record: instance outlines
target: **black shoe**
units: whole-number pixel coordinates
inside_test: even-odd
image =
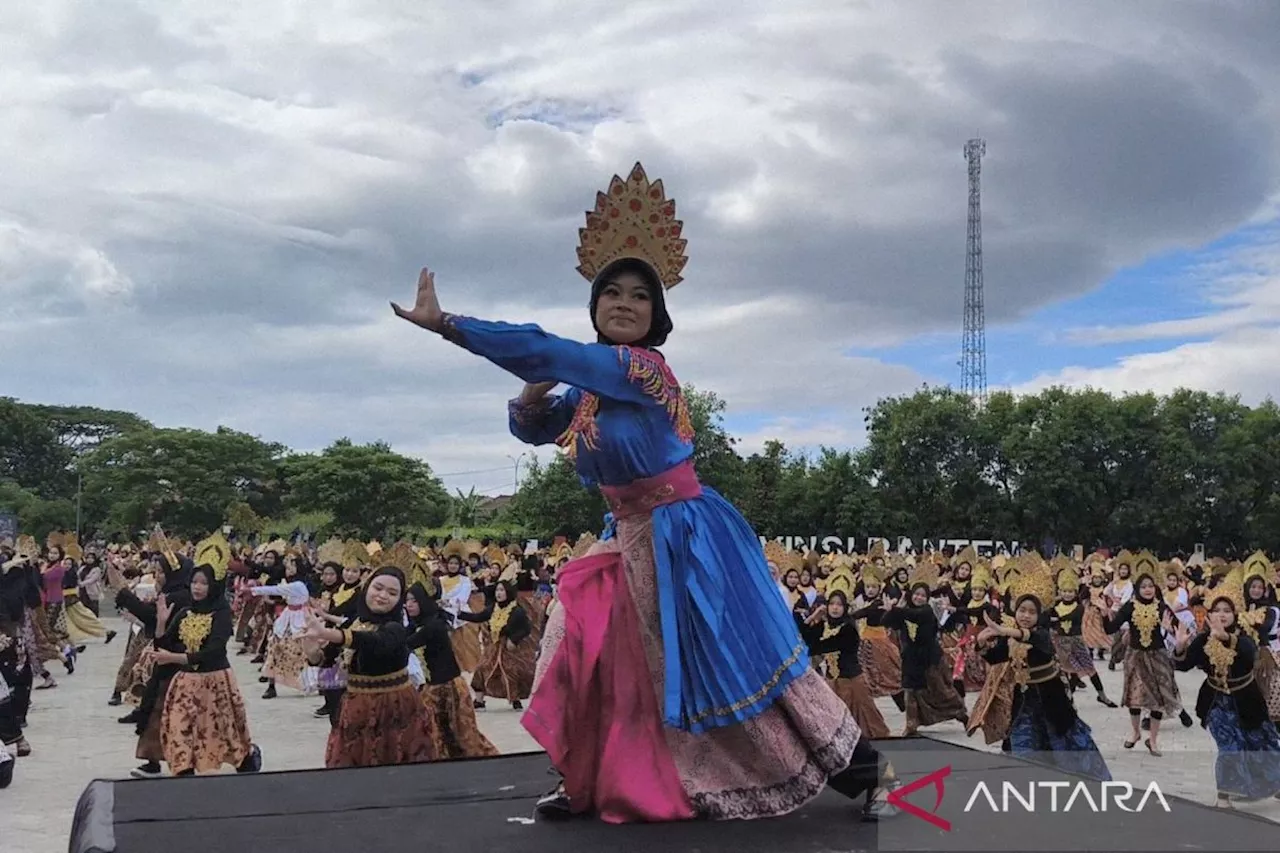
[[[79,645],[75,647],[76,654],[84,653],[87,647],[84,645]]]
[[[141,720],[139,711],[136,709],[123,716],[116,721],[121,724],[138,724]]]
[[[862,810],[861,821],[869,823],[876,823],[880,820],[893,818],[900,813],[898,808],[887,801],[887,798],[876,794],[887,794],[887,789],[874,789],[866,794],[866,801]]]
[[[318,719],[327,718],[329,717],[329,711],[327,707],[323,707],[316,709],[313,713],[313,717]]]
[[[1186,710],[1182,710],[1179,716],[1179,719],[1182,725],[1189,728],[1193,726],[1193,719]]]
[[[250,664],[261,664],[265,662],[265,655],[257,655],[251,659]]]
[[[119,693],[113,693],[110,698],[107,704],[113,707],[121,705],[123,700]]]
[[[266,676],[260,676],[258,679],[259,683],[268,683],[270,680],[270,678]]]
[[[261,698],[265,699],[272,699],[277,698],[277,694],[275,686],[271,684]]]
[[[523,710],[523,703],[519,700],[512,700],[510,704],[511,704],[512,709],[518,711]]]
[[[0,757],[0,789],[8,788],[11,783],[13,778],[16,761],[6,753]]]
[[[572,813],[569,799],[565,793],[562,784],[539,799],[535,806],[535,813],[538,817],[548,820],[564,820],[572,817]]]
[[[62,661],[68,675],[74,674],[75,670],[74,655],[69,655]]]
[[[252,743],[250,754],[240,766],[236,770],[237,773],[256,773],[261,771],[263,764],[262,754],[258,745]]]
[[[162,768],[159,762],[148,762],[131,771],[130,775],[136,778],[141,779],[160,778],[163,774]]]
[[[117,636],[117,631],[112,630],[107,633],[104,643],[104,645],[111,643],[113,639]]]

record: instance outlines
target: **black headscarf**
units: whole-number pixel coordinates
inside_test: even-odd
[[[193,568],[190,574],[191,580],[197,575],[203,575],[208,582],[209,590],[205,598],[197,601],[192,597],[190,607],[191,612],[199,614],[209,613],[229,607],[225,599],[225,584],[215,578],[213,567],[206,564],[202,564]]]
[[[512,605],[517,604],[517,592],[514,584],[509,581],[499,581],[495,584],[495,588],[502,587],[506,593],[506,602],[499,604],[496,600],[496,595],[494,601],[495,607],[501,606],[504,609]]]
[[[407,593],[405,577],[401,570],[392,566],[385,566],[373,572],[369,577],[362,590],[358,591],[357,616],[361,622],[375,625],[390,622],[403,623],[403,605]],[[398,602],[387,614],[377,614],[371,611],[367,602],[367,589],[374,579],[385,575],[389,575],[396,578],[400,583],[400,596]]]
[[[419,615],[415,618],[411,617],[410,621],[417,626],[427,624],[431,619],[436,618],[438,608],[436,604],[431,598],[426,589],[420,582],[415,582],[409,589],[407,595],[415,600],[419,609]]]
[[[633,258],[620,258],[607,265],[596,277],[592,283],[589,306],[593,326],[597,332],[599,343],[611,345],[617,344],[603,335],[596,323],[597,306],[603,289],[623,274],[630,273],[637,275],[645,285],[652,307],[651,325],[645,336],[631,345],[650,349],[662,346],[673,329],[673,324],[665,304],[664,288],[655,270],[646,262]]]

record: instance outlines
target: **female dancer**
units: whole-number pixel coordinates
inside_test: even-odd
[[[1121,704],[1129,710],[1133,737],[1124,741],[1125,749],[1132,749],[1141,737],[1141,713],[1145,710],[1150,713],[1150,735],[1143,743],[1153,756],[1160,756],[1158,738],[1162,720],[1165,716],[1178,715],[1182,709],[1171,658],[1166,647],[1166,639],[1172,639],[1164,627],[1167,615],[1172,620],[1172,613],[1159,594],[1156,578],[1156,562],[1153,556],[1144,553],[1135,559],[1136,571],[1133,587],[1133,597],[1123,604],[1107,622],[1107,634],[1119,633],[1122,626],[1128,624],[1128,645],[1123,654],[1124,676]]]
[[[435,753],[438,759],[468,758],[497,755],[498,751],[479,729],[467,681],[463,678],[450,641],[451,617],[437,605],[422,585],[416,583],[410,587],[405,610],[410,618],[412,632],[408,641],[408,647],[421,657],[429,680],[420,693],[429,717],[434,721]]]
[[[1055,581],[1046,571],[1031,571],[1014,583],[1014,625],[1003,625],[988,615],[983,615],[987,627],[978,635],[987,661],[992,664],[1008,663],[1008,667],[999,671],[993,670],[993,677],[1011,679],[1013,686],[1008,735],[1010,751],[1014,754],[1052,764],[1060,769],[1106,781],[1111,781],[1110,771],[1092,738],[1090,728],[1078,715],[1061,673],[1048,627],[1041,618],[1044,608],[1042,601],[1053,601]]]
[[[430,270],[422,270],[413,309],[392,306],[397,315],[489,360],[528,383],[509,411],[513,434],[532,445],[558,441],[574,459],[580,476],[604,491],[617,526],[585,556],[566,564],[558,574],[559,605],[548,618],[535,692],[523,721],[564,777],[563,791],[543,800],[544,811],[596,812],[607,821],[761,817],[789,813],[820,793],[826,782],[849,797],[860,797],[880,785],[879,756],[864,739],[847,708],[809,665],[804,643],[770,576],[758,538],[739,513],[714,491],[701,485],[691,464],[693,429],[681,387],[657,349],[672,330],[663,290],[678,283],[686,258],[673,203],[637,164],[626,181],[616,176],[580,232],[579,271],[592,282],[589,305],[599,341],[587,345],[553,336],[536,326],[489,322],[443,313]],[[547,393],[561,381],[573,387],[558,397]]]
[[[232,637],[234,625],[229,604],[225,601],[222,585],[211,566],[201,565],[192,570],[190,578],[190,605],[170,614],[167,605],[161,604],[159,620],[166,623],[164,646],[180,650],[159,649],[156,653],[156,665],[178,667],[164,699],[160,735],[163,756],[174,776],[217,771],[226,763],[237,768],[237,772],[255,772],[261,769],[261,751],[251,741],[243,699],[225,649]]]
[[[1223,586],[1212,592],[1204,630],[1194,635],[1190,625],[1177,622],[1174,655],[1179,670],[1202,669],[1207,676],[1199,692],[1196,708],[1197,715],[1214,740],[1218,750],[1215,766],[1218,808],[1233,808],[1232,800],[1248,801],[1280,796],[1280,738],[1273,723],[1268,720],[1265,698],[1255,676],[1256,657],[1268,651],[1258,647],[1237,621],[1245,606],[1239,587]]]
[[[345,655],[348,680],[336,726],[331,729],[325,755],[325,767],[336,768],[410,763],[434,760],[432,723],[410,681],[408,670],[409,648],[403,606],[406,593],[403,573],[395,567],[382,567],[373,573],[358,600],[358,614],[340,629],[327,627],[316,614],[308,614],[304,636],[311,665],[332,665],[337,655]]]
[[[532,622],[523,607],[517,602],[513,585],[507,582],[498,582],[493,588],[493,600],[479,613],[460,612],[457,616],[465,621],[485,625],[489,628],[483,638],[484,654],[474,674],[471,686],[475,694],[474,706],[477,710],[485,708],[486,695],[508,700],[515,711],[523,710],[523,700],[528,698],[531,691],[535,666],[534,661],[537,642],[532,636]]]
[[[901,630],[902,644],[902,684],[905,694],[906,723],[903,736],[913,736],[921,726],[928,726],[954,719],[967,726],[968,717],[964,700],[954,687],[951,667],[947,665],[939,639],[939,620],[929,600],[931,584],[918,580],[908,591],[910,602],[904,606],[899,598],[899,605],[889,610],[884,617],[885,627]]]
[[[859,662],[860,640],[855,621],[865,615],[847,612],[847,597],[843,590],[830,590],[824,606],[817,606],[800,627],[812,658],[820,659],[826,676],[836,693],[850,710],[864,735],[874,739],[890,737],[890,731],[876,705]]]

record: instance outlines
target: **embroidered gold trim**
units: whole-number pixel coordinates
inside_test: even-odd
[[[489,624],[492,639],[496,642],[500,639],[502,631],[509,621],[514,605],[510,603],[505,607],[500,606],[495,603],[494,609],[490,619]]]
[[[685,715],[686,725],[692,725],[714,716],[728,716],[754,704],[763,698],[776,687],[786,672],[799,660],[802,655],[807,653],[807,647],[802,643],[796,646],[791,654],[780,666],[762,688],[755,693],[726,707],[706,710],[692,717]]]
[[[1141,647],[1148,648],[1152,646],[1154,633],[1159,624],[1159,606],[1157,601],[1146,604],[1134,600],[1132,620],[1134,627],[1138,630]]]
[[[1211,636],[1205,643],[1204,648],[1205,654],[1213,670],[1214,677],[1221,683],[1229,684],[1229,673],[1237,655],[1237,635],[1231,634],[1229,644],[1225,644]],[[1267,650],[1262,650],[1264,654]]]
[[[210,634],[213,618],[213,613],[199,614],[188,611],[184,616],[178,630],[179,638],[188,653],[198,652]]]

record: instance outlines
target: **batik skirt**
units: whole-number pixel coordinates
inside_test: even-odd
[[[1160,712],[1167,717],[1178,715],[1182,708],[1179,691],[1175,679],[1173,663],[1170,655],[1163,647],[1147,650],[1129,648],[1125,653],[1123,690],[1120,705],[1126,708]]]
[[[1062,771],[1104,781],[1111,781],[1112,777],[1105,761],[1093,740],[1090,727],[1079,716],[1065,733],[1057,734],[1050,728],[1037,691],[1029,690],[1023,693],[1017,716],[1013,719],[1009,733],[1011,753],[1025,759],[1050,766]]]
[[[197,772],[215,772],[225,765],[239,767],[250,754],[252,747],[244,701],[235,679],[234,671],[229,669],[205,673],[181,672],[172,678],[164,701],[160,740],[164,759],[174,775],[190,770]]]
[[[496,698],[514,701],[528,699],[531,693],[535,668],[535,654],[537,646],[530,636],[512,648],[505,639],[489,640],[483,659],[477,667],[473,675],[471,686],[477,693]]]
[[[928,667],[925,671],[925,687],[906,690],[906,733],[911,734],[919,727],[932,725],[955,719],[967,722],[966,703],[954,687],[951,677],[952,669],[948,666],[945,653],[942,662]]]
[[[1082,636],[1075,636],[1063,635],[1055,633],[1052,638],[1055,655],[1060,671],[1069,675],[1076,675],[1082,678],[1088,678],[1094,675],[1096,671],[1092,652]]]
[[[1205,720],[1205,726],[1213,738],[1218,750],[1215,766],[1215,775],[1218,792],[1237,799],[1248,800],[1262,799],[1280,794],[1280,742],[1275,725],[1269,721],[1252,730],[1243,730],[1234,697],[1218,692],[1213,700]]]
[[[496,755],[500,753],[479,729],[471,693],[464,678],[459,676],[446,683],[435,685],[428,684],[421,691],[421,698],[428,715],[433,720],[434,752],[438,759],[471,758]]]
[[[344,696],[337,726],[331,729],[326,746],[325,768],[362,767],[426,762],[438,759],[434,719],[429,716],[417,692],[411,685],[407,669],[383,676],[364,676],[349,674],[347,691]]]
[[[858,652],[859,664],[867,681],[868,689],[873,698],[893,696],[902,691],[901,655],[898,645],[885,628],[877,626],[864,626],[860,632],[861,636]]]
[[[873,739],[887,738],[891,736],[890,730],[876,704],[871,694],[865,675],[861,674],[855,677],[830,679],[829,683],[837,695],[849,709],[864,736]]]

